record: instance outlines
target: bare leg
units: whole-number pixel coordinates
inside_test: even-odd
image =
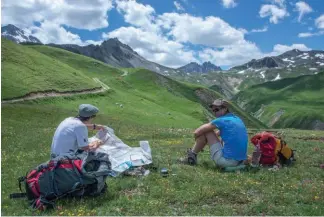
[[[196,140],[194,147],[192,149],[193,152],[197,154],[198,153],[208,144],[210,145],[214,144],[221,141],[220,140],[214,131],[212,131],[198,137]]]

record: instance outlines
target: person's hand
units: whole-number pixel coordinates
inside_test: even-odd
[[[104,143],[100,140],[97,140],[89,144],[89,150],[94,150],[98,148],[99,146],[103,144]]]
[[[96,123],[95,127],[96,125],[95,130],[99,130],[97,131],[101,130],[104,130],[105,128],[105,126],[101,125],[97,125]]]

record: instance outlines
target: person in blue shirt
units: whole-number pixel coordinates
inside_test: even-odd
[[[182,162],[191,165],[197,165],[197,154],[208,144],[210,147],[210,151],[211,159],[215,162],[217,166],[223,168],[236,166],[244,162],[247,158],[248,136],[246,127],[242,120],[237,116],[230,112],[229,107],[229,103],[225,100],[221,99],[217,99],[209,106],[217,118],[208,123],[201,126],[194,131],[195,144],[192,149],[189,149],[185,158],[181,159]]]

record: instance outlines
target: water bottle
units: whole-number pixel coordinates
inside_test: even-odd
[[[162,177],[168,177],[169,173],[168,169],[166,168],[162,168],[160,172]]]
[[[259,165],[260,158],[261,156],[261,152],[259,144],[257,145],[256,145],[255,149],[252,154],[252,159],[251,166],[254,167],[258,167]]]

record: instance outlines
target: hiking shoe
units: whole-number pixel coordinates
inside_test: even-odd
[[[179,159],[178,162],[181,163],[191,165],[193,166],[197,164],[197,154],[192,151],[192,149],[188,149],[187,152],[187,156]]]

